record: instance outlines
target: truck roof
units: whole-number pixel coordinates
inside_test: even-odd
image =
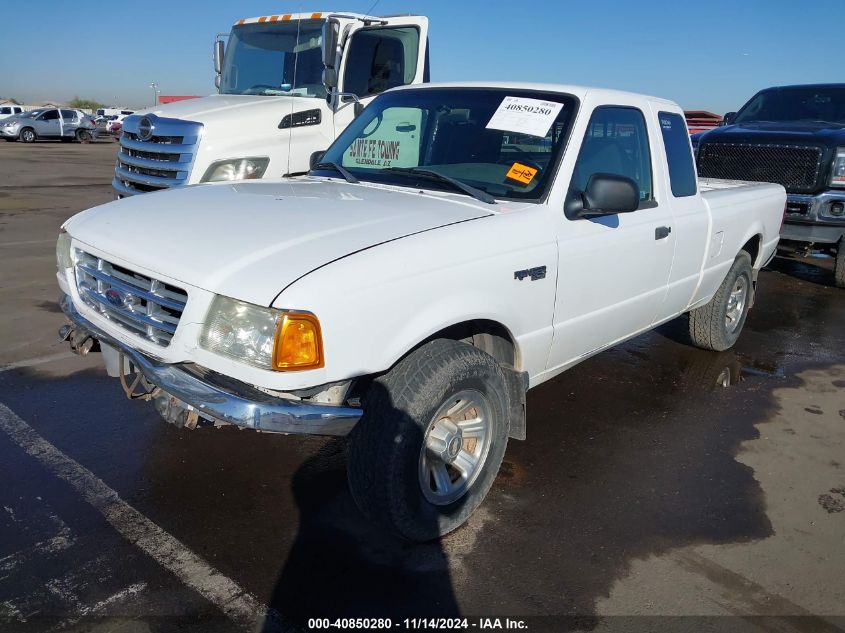
[[[327,12],[316,12],[294,13],[276,14],[240,19],[234,24],[239,25],[253,23],[260,23],[282,21],[286,21],[307,20],[311,19],[315,20],[327,18],[333,16],[364,20],[377,20],[383,17],[396,17],[394,16],[375,16],[350,12],[338,12],[331,11]]]
[[[604,88],[578,85],[526,82],[503,82],[472,81],[468,82],[436,82],[398,87],[390,90],[407,90],[437,88],[486,88],[532,90],[570,94],[582,99],[588,94],[612,101],[621,97],[645,99],[651,101],[658,102],[677,107],[676,103],[668,99],[643,94]]]
[[[796,84],[777,86],[773,86],[761,89],[761,91],[774,89],[778,90],[799,89],[813,89],[836,88],[845,88],[845,83],[832,82],[834,83],[820,83],[800,84]]]

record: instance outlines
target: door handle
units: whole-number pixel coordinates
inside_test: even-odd
[[[659,240],[667,238],[671,232],[671,227],[666,226],[662,226],[655,229],[655,240]]]

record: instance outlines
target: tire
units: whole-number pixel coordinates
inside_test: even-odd
[[[33,128],[23,128],[19,134],[20,140],[25,143],[31,143],[36,142],[37,136]]]
[[[76,140],[81,143],[87,143],[92,141],[92,135],[90,131],[82,129],[76,131]]]
[[[834,283],[837,288],[845,288],[845,237],[842,237],[838,243],[834,266]]]
[[[463,524],[482,502],[496,477],[507,446],[509,401],[505,376],[494,358],[471,345],[450,340],[438,339],[421,346],[373,383],[365,397],[363,417],[350,434],[347,449],[347,472],[352,495],[359,508],[370,520],[411,541],[423,542],[442,536]],[[466,481],[456,475],[466,471]],[[444,459],[432,457],[436,451]],[[441,476],[435,480],[432,469]]]
[[[690,339],[695,346],[712,351],[723,351],[732,347],[738,338],[744,325],[750,304],[753,298],[752,267],[751,256],[742,250],[735,260],[726,277],[713,297],[708,303],[690,312],[688,321]]]

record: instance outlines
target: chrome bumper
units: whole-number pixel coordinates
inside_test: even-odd
[[[61,309],[77,329],[124,354],[127,360],[152,384],[192,409],[202,417],[214,421],[267,432],[338,436],[347,435],[362,416],[362,410],[357,408],[322,404],[275,397],[243,383],[223,378],[227,386],[214,384],[199,372],[188,371],[189,365],[164,364],[148,357],[120,343],[79,314],[69,297],[65,295],[60,300]],[[77,340],[81,339],[77,332]]]

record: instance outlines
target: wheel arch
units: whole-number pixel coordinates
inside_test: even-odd
[[[745,251],[750,255],[752,262],[752,268],[756,270],[759,268],[759,258],[761,254],[763,236],[759,232],[747,239],[740,249],[740,251]]]

